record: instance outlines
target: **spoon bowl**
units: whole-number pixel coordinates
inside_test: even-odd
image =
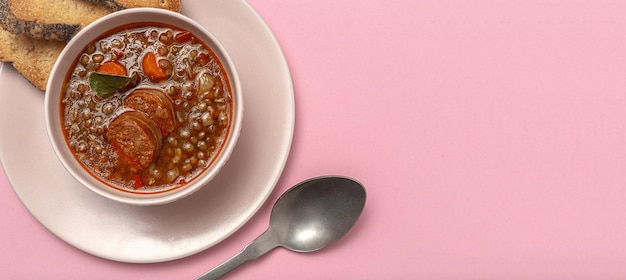
[[[358,183],[350,179],[337,177],[326,177],[305,181],[290,190],[276,202],[271,214],[270,223],[271,227],[277,235],[281,246],[294,251],[303,252],[309,252],[321,249],[331,244],[347,233],[356,221],[363,209],[366,195],[363,187]]]
[[[333,176],[315,178],[304,181],[293,187],[283,194],[277,201],[272,210],[269,228],[242,251],[233,257],[198,278],[202,280],[217,279],[245,262],[258,258],[272,249],[279,246],[298,252],[310,252],[324,248],[332,244],[346,234],[357,221],[364,207],[366,198],[365,190],[361,184],[350,178]]]

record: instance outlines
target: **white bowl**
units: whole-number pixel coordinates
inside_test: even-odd
[[[148,8],[135,8],[113,13],[102,18],[83,28],[67,45],[58,58],[50,76],[45,95],[45,120],[49,138],[56,154],[64,166],[73,177],[83,185],[95,193],[118,202],[136,205],[155,205],[168,203],[184,197],[198,190],[216,176],[227,161],[235,147],[241,129],[243,114],[243,101],[240,82],[233,63],[226,51],[215,37],[196,22],[180,14],[162,9]],[[181,187],[162,192],[152,193],[139,193],[120,190],[104,183],[85,169],[72,153],[65,139],[61,122],[61,97],[66,77],[76,61],[78,56],[88,44],[99,38],[105,33],[116,28],[138,23],[161,23],[189,31],[208,46],[216,55],[226,71],[230,84],[232,103],[232,114],[230,128],[220,152],[208,167],[198,176]]]

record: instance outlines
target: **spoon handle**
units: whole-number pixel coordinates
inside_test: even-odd
[[[213,280],[221,277],[241,265],[248,261],[256,259],[274,248],[278,246],[276,238],[272,231],[269,229],[262,234],[249,244],[240,252],[198,278],[195,280]]]

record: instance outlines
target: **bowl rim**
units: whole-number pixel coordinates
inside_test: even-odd
[[[112,200],[127,204],[143,206],[165,204],[178,200],[191,194],[201,188],[213,179],[229,159],[235,147],[241,131],[243,115],[243,95],[240,80],[233,61],[227,51],[216,37],[201,25],[192,19],[182,14],[159,8],[131,8],[109,14],[95,21],[81,29],[67,44],[62,51],[53,66],[45,92],[44,103],[44,112],[47,134],[56,155],[70,175],[83,186],[100,195]],[[156,24],[165,24],[189,31],[201,39],[217,56],[225,70],[229,80],[233,107],[230,129],[222,147],[210,166],[189,182],[185,186],[162,192],[150,193],[135,193],[119,190],[110,186],[96,178],[82,166],[70,150],[61,127],[60,106],[60,97],[66,76],[77,60],[77,57],[87,44],[101,37],[103,33],[116,29],[123,26],[137,23]]]

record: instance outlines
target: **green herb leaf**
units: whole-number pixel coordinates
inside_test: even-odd
[[[136,75],[130,76],[131,77],[103,74],[94,72],[89,75],[89,84],[92,90],[95,91],[98,97],[103,98],[113,93],[126,88],[136,79]]]

